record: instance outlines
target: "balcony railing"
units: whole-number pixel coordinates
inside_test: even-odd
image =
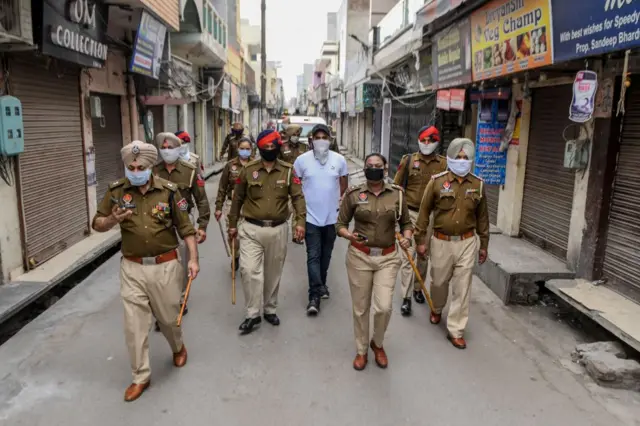
[[[385,16],[379,23],[377,27],[379,28],[379,44],[383,45],[391,39],[397,34],[414,24],[417,11],[421,9],[426,2],[425,0],[400,0]],[[374,33],[370,32],[370,38],[374,37]]]
[[[19,10],[19,0],[0,0],[0,41],[5,34],[17,37],[21,37],[20,19]]]
[[[226,49],[227,45],[227,27],[225,21],[217,12],[211,1],[204,1],[204,28],[214,42],[219,44]]]

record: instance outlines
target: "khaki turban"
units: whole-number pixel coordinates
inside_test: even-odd
[[[287,139],[288,139],[292,136],[300,136],[302,132],[302,128],[300,125],[292,124],[288,126],[287,126],[284,132],[283,137]]]
[[[174,134],[170,132],[163,132],[156,135],[155,141],[158,148],[161,148],[166,139],[169,143],[171,148],[176,148],[180,147],[182,143],[181,139]]]
[[[139,165],[149,168],[155,165],[158,157],[158,152],[155,145],[136,140],[125,146],[121,150],[121,154],[124,165],[127,167],[137,160]]]
[[[462,150],[467,156],[469,160],[473,161],[475,156],[475,148],[473,143],[470,139],[464,138],[455,138],[450,144],[447,150],[447,158],[455,159]]]

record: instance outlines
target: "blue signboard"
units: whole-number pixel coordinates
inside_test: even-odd
[[[560,62],[582,57],[597,55],[612,51],[629,49],[640,45],[640,1],[636,0],[552,0],[554,62]]]
[[[162,58],[166,35],[166,27],[144,10],[142,13],[131,58],[130,71],[136,73],[144,75],[151,78],[158,79],[160,72]]]
[[[507,158],[507,151],[500,152],[501,139],[506,126],[506,121],[499,121],[498,110],[498,100],[485,101],[479,109],[476,142],[476,153],[474,173],[483,179],[486,185],[503,185],[505,182]],[[483,121],[483,117],[488,118],[488,121]],[[489,112],[489,117],[483,114]]]

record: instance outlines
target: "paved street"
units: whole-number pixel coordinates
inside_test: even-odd
[[[351,365],[355,351],[352,329],[350,298],[344,265],[346,241],[337,241],[329,277],[331,299],[323,304],[319,318],[305,317],[307,286],[304,248],[290,243],[280,293],[281,326],[276,328],[263,321],[262,328],[248,336],[238,336],[238,326],[243,318],[243,297],[239,279],[237,306],[231,306],[230,268],[216,223],[210,226],[208,241],[201,247],[201,274],[193,288],[189,314],[184,321],[185,342],[189,352],[189,363],[181,370],[172,367],[170,349],[160,334],[151,332],[152,386],[138,401],[128,404],[121,399],[131,379],[123,332],[122,306],[119,297],[119,256],[112,257],[85,281],[0,348],[0,424],[37,426],[204,425],[250,426],[346,425],[509,425],[603,425],[634,424],[616,408],[624,404],[596,397],[583,377],[564,368],[512,314],[476,279],[466,352],[455,349],[446,341],[444,323],[437,327],[428,324],[427,308],[417,306],[410,320],[399,315],[399,294],[385,345],[391,363],[387,370],[381,370],[371,361],[364,372],[355,372]],[[207,184],[210,197],[214,197],[218,179],[211,179]]]

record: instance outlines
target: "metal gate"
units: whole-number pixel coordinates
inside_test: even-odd
[[[167,122],[164,131],[170,132],[174,133],[180,130],[183,130],[180,125],[179,118],[180,114],[179,113],[179,106],[169,105],[167,107]]]
[[[21,204],[25,266],[30,269],[44,262],[80,240],[89,232],[84,148],[81,123],[79,81],[79,68],[63,62],[52,61],[45,67],[45,60],[28,55],[16,55],[10,58],[10,88],[12,95],[20,99],[23,109],[25,152],[19,156],[19,193]]]
[[[560,258],[566,259],[573,199],[575,176],[571,170],[563,167],[564,160],[565,142],[562,135],[565,128],[572,123],[568,119],[567,109],[572,100],[572,85],[564,85],[537,89],[533,93],[530,129],[525,172],[524,190],[520,231],[523,237]]]
[[[497,220],[498,206],[500,190],[500,185],[484,185],[490,223],[497,226]]]
[[[99,203],[106,192],[109,184],[124,176],[124,168],[121,157],[120,151],[123,146],[120,101],[120,97],[111,95],[99,95],[101,100],[102,114],[103,118],[92,118],[92,122],[93,144],[95,152],[95,164],[97,183],[97,197]]]
[[[636,79],[626,93],[626,110],[620,140],[620,146],[617,166],[609,215],[609,224],[605,244],[603,268],[603,274],[608,284],[614,289],[636,301],[640,301],[640,224],[638,220],[640,213],[640,194],[637,184],[640,180],[640,119],[640,82]]]
[[[213,164],[214,160],[214,112],[213,108],[207,108],[206,133],[207,137],[206,148],[205,164],[209,165]]]
[[[418,151],[417,135],[419,130],[430,122],[435,104],[435,98],[432,94],[411,98],[406,101],[401,102],[394,100],[392,105],[390,148],[390,175],[394,175],[403,155]]]

